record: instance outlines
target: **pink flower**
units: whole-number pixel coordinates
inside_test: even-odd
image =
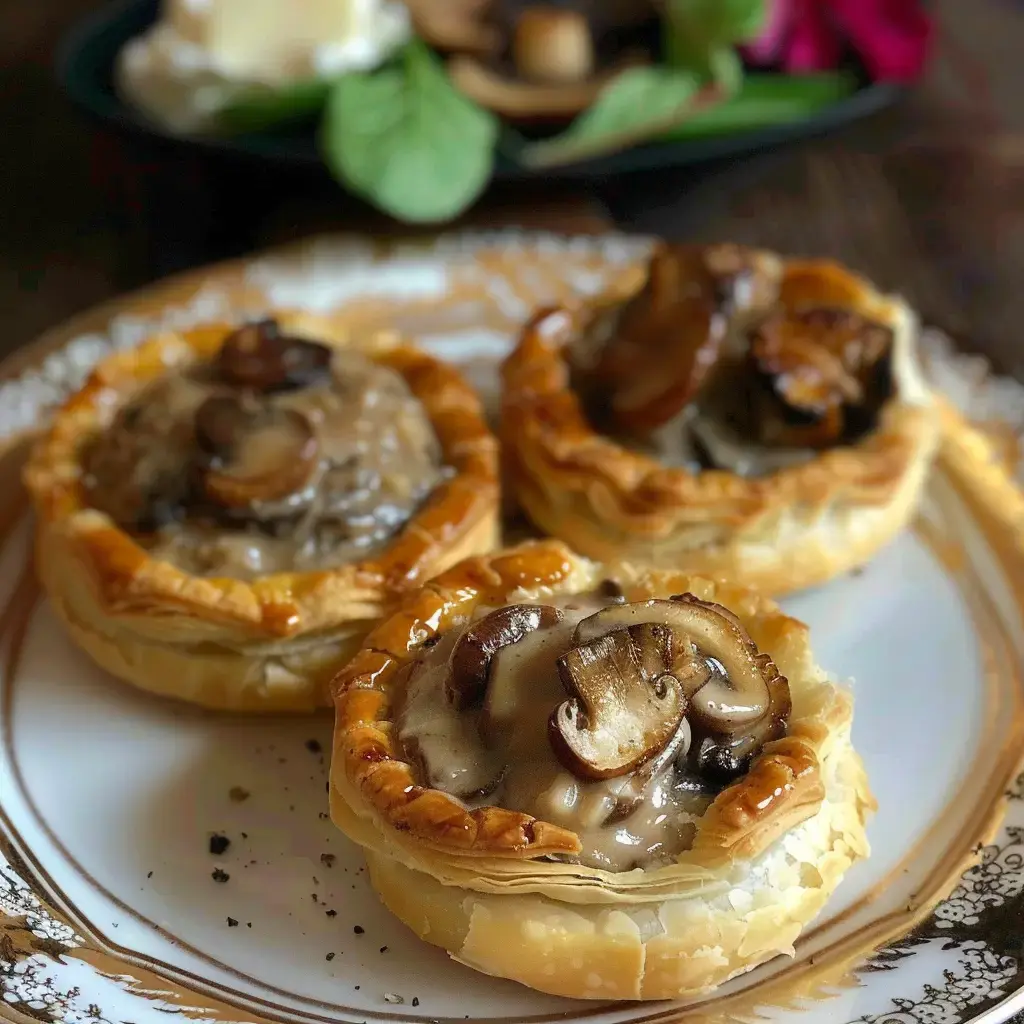
[[[919,0],[767,0],[768,12],[765,25],[758,37],[743,48],[744,57],[754,65],[771,64],[793,73],[824,70],[836,67],[846,46],[856,51],[872,80],[911,81],[921,73],[928,55],[932,34],[932,23],[921,7]]]

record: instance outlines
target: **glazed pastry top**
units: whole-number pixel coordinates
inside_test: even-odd
[[[398,693],[395,718],[398,741],[423,784],[456,797],[470,806],[496,805],[536,817],[577,833],[580,843],[579,864],[614,871],[670,864],[693,840],[697,821],[721,790],[743,776],[766,742],[784,737],[791,708],[788,683],[728,609],[689,595],[629,603],[609,584],[588,593],[555,597],[545,604],[515,604],[479,609],[472,619],[448,631],[407,666]]]
[[[84,457],[86,491],[91,505],[106,513],[157,557],[196,575],[215,575],[245,579],[286,570],[322,569],[370,557],[389,541],[446,475],[437,438],[424,409],[399,373],[353,350],[339,349],[282,334],[273,320],[246,325],[228,337],[212,361],[169,372],[135,395],[91,444]]]

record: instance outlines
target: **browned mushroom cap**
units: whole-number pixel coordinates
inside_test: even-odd
[[[567,769],[581,779],[606,779],[628,774],[658,755],[679,732],[688,706],[681,682],[668,671],[672,663],[672,630],[660,624],[642,623],[617,630],[572,649],[557,661],[558,672],[569,698],[556,708],[549,719],[549,735],[553,750]]]
[[[850,310],[820,307],[780,312],[762,323],[751,338],[750,356],[754,369],[768,384],[783,408],[781,416],[764,415],[760,424],[762,439],[767,443],[817,447],[839,441],[846,424],[846,409],[864,405],[873,398],[873,382],[879,362],[890,351],[893,331]]]
[[[747,730],[767,715],[773,702],[772,690],[784,691],[784,715],[789,713],[788,684],[768,655],[760,653],[735,615],[721,605],[702,601],[689,593],[667,600],[653,600],[603,609],[578,623],[574,640],[578,643],[586,643],[608,631],[643,622],[655,622],[671,628],[675,637],[669,669],[680,681],[691,701],[689,718],[705,728],[730,735]]]
[[[313,428],[308,419],[295,409],[267,406],[250,409],[233,396],[212,396],[198,408],[195,420],[196,442],[208,461],[201,477],[203,488],[208,496],[219,505],[229,508],[242,508],[259,502],[279,500],[300,489],[310,480],[318,461],[318,443]]]
[[[663,247],[652,258],[645,287],[623,308],[614,337],[606,346],[594,371],[596,380],[604,382],[609,391],[612,415],[621,427],[635,434],[646,434],[669,422],[696,396],[720,356],[727,322],[720,308],[717,283],[698,249],[683,247]]]
[[[321,382],[329,376],[333,352],[329,347],[309,340],[289,337],[281,335],[276,321],[271,318],[247,324],[236,331],[225,340],[214,362],[215,367],[220,377],[229,384],[262,392],[282,391],[308,386]]]
[[[593,72],[595,61],[594,41],[586,15],[578,11],[546,6],[527,7],[520,15],[513,30],[512,45],[512,57],[517,70],[524,79],[540,82],[577,82],[587,79]]]
[[[464,709],[478,704],[485,697],[492,658],[500,649],[517,642],[532,631],[553,625],[559,621],[561,613],[553,606],[520,604],[500,608],[483,617],[464,631],[455,645],[449,658],[448,671],[443,687],[444,697],[457,709]]]

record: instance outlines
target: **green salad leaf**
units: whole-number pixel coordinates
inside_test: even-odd
[[[416,39],[405,47],[397,62],[371,72],[351,73],[336,80],[328,96],[321,134],[321,147],[328,166],[346,187],[402,221],[421,223],[436,222],[454,217],[470,205],[490,180],[498,131],[497,118],[462,95],[451,83],[442,62],[424,43]]]
[[[765,20],[765,0],[666,0],[663,17],[663,46],[665,60],[670,66],[687,69],[716,82],[729,93],[735,92],[741,84],[744,69],[734,46],[757,35]]]
[[[554,137],[526,144],[519,152],[518,159],[526,166],[539,168],[568,163],[622,149],[634,144],[663,134],[692,115],[697,107],[709,99],[708,90],[702,90],[700,78],[691,72],[663,67],[654,66],[634,68],[624,71],[607,84],[593,104],[575,119],[565,131]]]
[[[227,131],[234,133],[258,132],[283,124],[314,118],[323,108],[333,83],[331,79],[307,79],[292,82],[280,87],[263,87],[248,89],[233,99],[218,116],[219,123]]]
[[[794,76],[775,74],[747,74],[739,90],[722,103],[698,113],[664,133],[663,138],[678,140],[735,133],[802,120],[852,94],[857,88],[857,79],[847,72],[824,72]]]

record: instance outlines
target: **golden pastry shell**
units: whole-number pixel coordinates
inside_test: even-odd
[[[578,557],[559,541],[533,542],[498,553],[469,559],[451,568],[403,600],[398,610],[369,633],[361,650],[333,681],[336,717],[332,779],[335,786],[358,804],[357,812],[371,818],[403,845],[418,844],[449,854],[521,859],[579,852],[579,837],[568,829],[496,806],[471,809],[448,793],[422,786],[394,742],[392,687],[403,667],[417,656],[424,642],[467,620],[477,608],[589,591],[608,578],[619,584],[630,602],[685,592],[723,604],[737,614],[759,648],[769,653],[806,703],[808,692],[818,690],[810,714],[795,710],[787,737],[767,744],[745,777],[719,795],[698,826],[694,850],[756,857],[779,834],[815,811],[822,797],[818,757],[832,730],[847,724],[852,713],[848,696],[820,681],[811,662],[806,626],[782,614],[772,602],[749,591],[672,571],[640,571],[624,564],[603,566]]]
[[[198,577],[154,558],[106,515],[90,507],[83,488],[81,456],[87,441],[110,424],[118,408],[153,379],[213,356],[233,328],[223,323],[163,333],[135,348],[113,354],[97,366],[81,389],[66,402],[34,448],[23,475],[37,514],[37,564],[45,590],[76,641],[104,667],[143,688],[217,707],[250,710],[303,710],[326,704],[325,682],[370,627],[406,591],[463,557],[492,548],[498,536],[497,442],[486,424],[478,397],[456,370],[387,332],[355,337],[329,319],[284,310],[276,316],[287,331],[341,347],[352,347],[400,373],[423,407],[440,441],[443,460],[455,473],[443,481],[379,556],[324,571],[275,573],[250,581]]]
[[[780,953],[791,952],[794,939],[822,906],[851,864],[869,853],[863,823],[873,804],[861,762],[849,742],[852,701],[812,663],[806,627],[752,591],[671,571],[643,571],[622,563],[604,566],[579,558],[558,542],[546,541],[464,561],[430,582],[368,636],[364,647],[335,680],[336,720],[330,787],[332,820],[365,850],[372,884],[387,907],[419,935],[477,970],[558,995],[592,999],[661,999],[700,994]],[[475,608],[587,591],[610,577],[635,601],[687,591],[729,607],[789,679],[795,707],[787,737],[767,745],[746,777],[721,793],[699,823],[692,848],[666,867],[612,873],[540,856],[574,850],[579,839],[572,832],[499,807],[471,810],[440,791],[423,788],[394,748],[390,696],[398,674],[425,641],[465,619]]]
[[[690,571],[781,593],[820,583],[865,561],[912,516],[940,432],[936,407],[919,371],[915,349],[917,326],[911,310],[900,299],[880,294],[865,280],[830,261],[782,261],[771,253],[747,250],[747,258],[764,273],[780,275],[780,302],[848,307],[893,329],[893,369],[897,392],[883,407],[877,428],[856,443],[827,450],[807,462],[753,479],[718,469],[695,474],[684,468],[666,466],[645,453],[631,450],[592,429],[571,384],[565,348],[596,310],[614,297],[538,313],[502,367],[501,457],[511,495],[544,532],[570,540],[576,549],[591,557],[656,563],[666,557]],[[743,329],[745,316],[734,321],[734,329]]]

